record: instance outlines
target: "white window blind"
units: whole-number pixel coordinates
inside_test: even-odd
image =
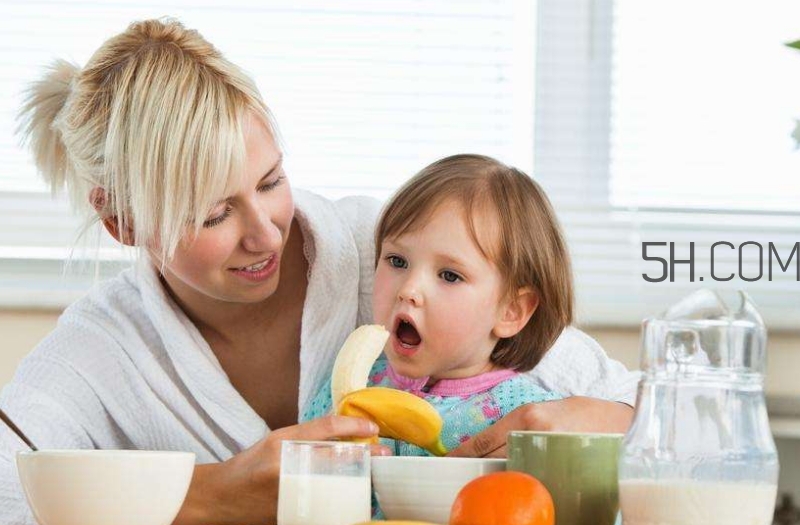
[[[773,0],[757,7],[710,0],[699,6],[686,0],[660,5],[632,0],[579,0],[321,1],[177,2],[157,6],[115,2],[59,2],[3,3],[0,44],[3,161],[0,180],[0,304],[62,305],[84,291],[87,282],[60,276],[60,262],[75,230],[63,202],[51,203],[10,133],[19,89],[53,58],[67,56],[82,64],[103,40],[134,19],[172,14],[203,33],[229,57],[252,74],[280,124],[292,183],[331,196],[366,193],[383,198],[424,164],[448,154],[470,151],[492,155],[534,174],[548,192],[566,231],[573,258],[580,324],[633,325],[701,285],[723,290],[745,289],[753,296],[772,329],[800,327],[800,286],[793,272],[800,253],[795,253],[786,272],[773,268],[773,281],[767,280],[768,251],[761,280],[716,282],[710,279],[710,245],[724,240],[737,248],[749,240],[776,247],[784,265],[800,235],[797,156],[789,137],[794,118],[800,118],[799,53],[781,44],[800,37],[792,25],[797,9],[790,0]],[[687,265],[677,264],[674,282],[648,283],[642,276],[662,273],[659,263],[642,259],[642,242],[674,242],[676,259],[688,259],[690,242],[695,242],[695,281],[690,283]],[[722,246],[716,253],[716,275],[738,273],[738,251]],[[752,244],[743,251],[743,275],[757,275],[758,266]],[[656,246],[647,254],[669,259],[669,246]]]
[[[286,150],[286,167],[293,185],[334,197],[350,194],[369,194],[382,198],[425,165],[438,158],[459,152],[482,152],[529,171],[532,167],[535,10],[528,0],[396,0],[390,1],[348,0],[332,2],[322,0],[213,2],[208,0],[176,1],[154,4],[109,1],[93,2],[61,1],[1,2],[0,36],[0,150],[2,154],[0,178],[0,304],[22,306],[63,306],[84,291],[91,277],[61,276],[60,265],[73,241],[77,220],[69,216],[64,200],[52,202],[12,131],[22,88],[56,57],[70,58],[82,66],[104,39],[123,30],[131,20],[169,15],[179,18],[186,26],[197,29],[231,59],[252,75],[276,117]],[[117,250],[106,240],[102,256],[113,259]]]
[[[675,0],[668,3],[618,1],[614,20],[612,121],[611,200],[616,206],[698,208],[779,212],[800,211],[800,154],[791,135],[796,119],[800,119],[800,52],[783,44],[800,38],[800,3],[790,0],[771,0],[763,3]]]
[[[799,9],[790,1],[733,4],[724,1],[655,3],[620,0],[615,3],[599,0],[539,1],[535,172],[547,189],[564,224],[574,259],[580,321],[585,324],[626,325],[658,312],[690,291],[705,286],[724,292],[743,288],[754,298],[770,328],[795,329],[800,325],[800,284],[797,273],[800,253],[795,252],[786,272],[780,271],[774,256],[772,282],[768,278],[770,242],[785,265],[800,237],[800,152],[794,151],[790,136],[795,118],[800,118],[800,54],[782,44],[800,37],[795,23]],[[694,241],[694,283],[687,264],[677,264],[673,282],[649,283],[642,276],[658,277],[664,272],[659,262],[642,260],[642,242],[674,243],[674,259],[687,260]],[[715,275],[737,274],[731,281],[715,282],[711,274],[711,245],[726,241],[715,250]],[[670,259],[669,244],[650,248],[647,255]],[[759,275],[760,259],[764,276],[749,283],[738,275],[753,279]],[[758,242],[764,250],[759,259],[757,246],[746,242]]]

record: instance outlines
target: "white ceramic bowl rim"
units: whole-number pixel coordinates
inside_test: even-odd
[[[91,455],[92,456],[145,456],[194,455],[194,452],[178,451],[137,450],[119,450],[97,449],[41,449],[37,451],[30,450],[17,452],[17,456],[49,456],[62,457],[85,456]]]
[[[606,433],[584,432],[553,431],[552,431],[510,431],[509,434],[518,435],[541,435],[548,436],[546,435],[561,436],[571,436],[589,438],[621,438],[626,435],[623,433]]]
[[[405,462],[409,463],[420,462],[427,462],[446,461],[449,463],[455,463],[459,462],[464,463],[470,462],[479,463],[494,463],[507,462],[506,458],[483,458],[461,457],[443,457],[421,456],[373,456],[371,460],[382,462],[382,461],[389,462]]]

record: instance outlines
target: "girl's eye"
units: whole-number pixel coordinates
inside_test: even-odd
[[[443,270],[445,271],[440,272],[440,277],[444,280],[449,283],[454,283],[463,279],[460,276],[454,272],[447,270]]]
[[[268,192],[270,191],[282,183],[285,178],[285,175],[280,175],[275,181],[267,183],[259,187],[258,190],[260,192]]]
[[[227,206],[223,212],[223,213],[215,217],[209,219],[204,222],[203,225],[204,228],[212,228],[218,225],[228,218],[232,210],[231,206]]]
[[[407,262],[401,257],[394,255],[390,255],[386,257],[386,258],[389,263],[391,267],[402,269],[407,267]]]

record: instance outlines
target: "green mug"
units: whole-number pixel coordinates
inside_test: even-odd
[[[507,470],[521,471],[532,475],[541,481],[552,495],[555,509],[556,525],[615,525],[619,509],[618,488],[618,460],[623,434],[569,433],[559,432],[513,431],[508,434],[508,455]]]

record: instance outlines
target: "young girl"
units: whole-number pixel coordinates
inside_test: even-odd
[[[455,155],[430,164],[404,185],[387,204],[376,227],[376,270],[373,298],[374,320],[391,331],[384,358],[377,361],[370,376],[369,386],[385,386],[409,391],[429,401],[443,417],[442,441],[449,451],[523,404],[556,399],[561,397],[538,386],[524,372],[532,370],[572,320],[573,293],[569,257],[556,217],[542,189],[530,177],[487,156]],[[323,386],[304,419],[314,419],[331,410],[330,383]],[[428,455],[422,448],[397,441],[394,451],[400,455]]]

